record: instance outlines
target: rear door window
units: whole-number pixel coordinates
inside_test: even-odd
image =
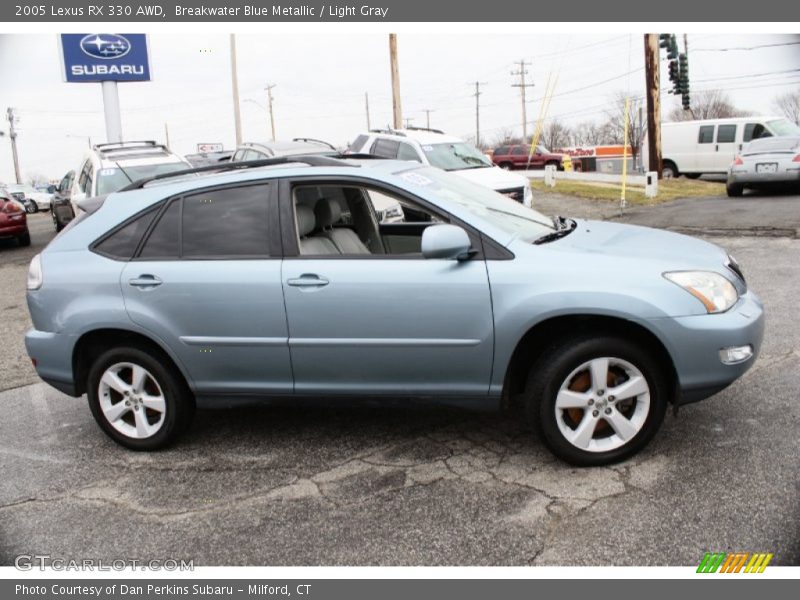
[[[525,155],[525,157],[528,153],[527,147],[523,146],[516,146],[518,147],[514,147],[512,154],[515,155]]]
[[[736,131],[737,127],[734,123],[733,125],[719,125],[717,131],[717,143],[731,143],[735,142],[736,136]]]
[[[699,131],[698,142],[701,144],[713,143],[714,131],[714,125],[708,125],[706,126],[700,126]]]
[[[496,149],[495,148],[494,155],[505,155],[509,153],[509,147],[500,147]]]
[[[397,158],[400,144],[397,141],[378,138],[373,144],[370,153],[380,157],[393,159]]]
[[[183,203],[181,236],[182,240],[182,257],[187,258],[195,258],[268,256],[268,185],[257,185],[216,190],[185,197]]]

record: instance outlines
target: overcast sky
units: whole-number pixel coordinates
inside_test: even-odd
[[[559,74],[548,115],[570,123],[602,119],[611,99],[619,90],[640,96],[644,85],[642,37],[639,33],[603,36],[577,35],[400,35],[398,39],[403,113],[416,125],[425,125],[425,109],[431,109],[431,125],[456,135],[469,136],[475,133],[474,81],[481,81],[481,136],[490,141],[502,130],[522,131],[519,89],[511,87],[513,61],[530,60],[528,79],[536,85],[529,90],[528,121],[538,117],[549,73]],[[366,128],[364,93],[369,93],[372,127],[388,125],[392,115],[387,35],[349,34],[327,35],[237,35],[243,137],[247,141],[269,140],[264,86],[273,84],[277,137],[283,139],[301,136],[321,138],[341,146]],[[220,142],[230,149],[235,141],[228,35],[150,34],[152,82],[119,84],[124,138],[164,140],[167,122],[172,148],[182,154],[194,152],[197,142]],[[64,84],[56,34],[26,35],[0,34],[0,108],[3,118],[8,105],[17,108],[19,156],[24,178],[36,173],[55,179],[78,165],[90,137],[94,143],[104,141],[105,132],[100,84]],[[725,89],[738,108],[770,115],[773,96],[800,87],[800,44],[756,47],[800,41],[800,35],[728,35],[715,33],[688,35],[692,91],[713,88]],[[13,181],[13,165],[7,136],[0,139],[0,181]],[[663,112],[667,113],[675,99],[668,96]],[[7,132],[5,119],[0,127]]]

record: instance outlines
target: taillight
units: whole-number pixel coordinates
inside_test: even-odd
[[[733,165],[735,166],[739,166],[743,165],[743,161],[741,157],[739,156],[737,156],[734,161]]]
[[[7,214],[14,214],[24,212],[16,203],[10,201],[6,201],[1,211]]]
[[[800,154],[799,154],[794,157],[793,162],[800,162]]]

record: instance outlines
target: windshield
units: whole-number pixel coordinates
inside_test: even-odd
[[[129,184],[140,179],[152,177],[156,175],[192,168],[181,162],[172,162],[170,163],[162,163],[147,165],[128,166],[121,168],[106,168],[98,170],[97,195],[109,194],[117,191]]]
[[[786,119],[779,119],[767,122],[769,129],[777,136],[800,135],[800,127],[791,122]]]
[[[437,169],[424,167],[403,172],[398,175],[407,182],[418,186],[444,200],[457,204],[482,220],[510,235],[514,239],[521,239],[528,243],[556,230],[551,219],[534,210],[530,209],[500,193],[469,181],[458,175],[446,173]]]
[[[491,167],[492,163],[489,160],[481,151],[467,143],[461,142],[453,143],[440,143],[428,145],[422,145],[422,148],[431,165],[447,171],[475,168]]]

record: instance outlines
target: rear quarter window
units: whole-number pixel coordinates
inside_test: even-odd
[[[128,260],[132,258],[143,236],[148,229],[158,211],[158,208],[152,208],[139,215],[109,234],[94,245],[93,249],[97,252],[108,257],[120,260]]]

